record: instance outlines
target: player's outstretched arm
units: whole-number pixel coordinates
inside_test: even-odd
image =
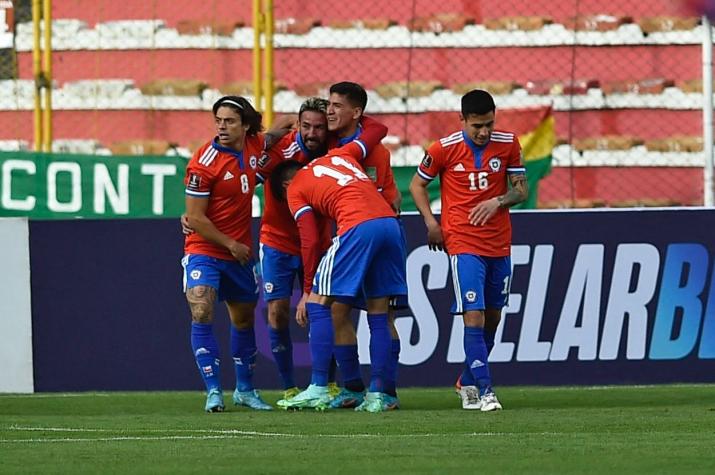
[[[429,195],[427,188],[430,182],[415,174],[410,184],[409,189],[415,204],[418,210],[423,217],[428,233],[427,237],[429,250],[446,250],[444,243],[441,227],[431,210]]]
[[[269,130],[265,134],[265,140],[264,149],[267,150],[273,147],[280,139],[291,131],[297,122],[298,118],[297,114],[287,114],[289,115],[284,115],[276,119],[276,120]]]

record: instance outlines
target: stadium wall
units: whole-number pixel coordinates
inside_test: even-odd
[[[508,304],[491,358],[496,385],[585,385],[715,381],[715,282],[713,278],[715,209],[677,209],[567,212],[514,212],[513,280]],[[189,343],[189,315],[181,290],[182,239],[176,219],[132,220],[29,221],[30,232],[34,385],[36,391],[201,389]],[[404,216],[408,239],[408,273],[411,309],[399,315],[396,322],[402,338],[400,384],[404,386],[442,386],[452,384],[462,367],[461,319],[448,315],[453,298],[446,255],[426,249],[424,224],[417,215]],[[279,379],[271,358],[265,321],[265,306],[258,304],[257,335],[259,354],[256,375],[257,387],[276,388]],[[298,382],[305,383],[309,380],[309,354],[305,329],[293,327]],[[216,316],[216,329],[223,352],[225,387],[233,385],[228,349],[228,318],[222,308]],[[363,317],[358,319],[360,337],[365,344],[367,331]],[[367,350],[363,344],[360,351],[366,365]]]
[[[30,283],[30,271],[28,221],[25,217],[0,219],[0,261],[3,267],[0,279],[0,392],[27,393],[33,392],[33,364]]]

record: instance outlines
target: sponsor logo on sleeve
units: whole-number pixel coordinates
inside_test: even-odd
[[[431,167],[433,160],[433,158],[427,153],[426,152],[422,160],[421,165],[422,167],[427,168]]]
[[[269,158],[268,154],[264,153],[264,155],[263,153],[258,161],[258,166],[261,168],[265,168],[270,161],[270,156]]]
[[[187,187],[189,190],[198,191],[201,185],[202,179],[203,178],[199,175],[194,173],[190,173]]]

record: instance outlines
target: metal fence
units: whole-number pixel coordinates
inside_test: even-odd
[[[514,130],[524,138],[539,124],[524,118],[539,107],[552,117],[555,143],[547,157],[547,165],[533,170],[540,175],[538,207],[661,206],[703,204],[704,189],[702,28],[699,18],[673,0],[439,0],[346,1],[332,0],[274,0],[273,105],[276,114],[296,112],[304,97],[326,94],[329,84],[347,79],[361,84],[369,91],[368,113],[376,115],[391,128],[386,143],[392,151],[394,167],[415,167],[428,143],[459,129],[459,96],[476,86],[493,92],[497,103],[497,127]],[[97,154],[187,154],[212,135],[211,103],[222,94],[237,93],[253,99],[253,12],[250,0],[176,0],[65,0],[52,2],[52,78],[52,151]],[[0,150],[29,150],[35,148],[32,1],[0,2],[0,76]]]

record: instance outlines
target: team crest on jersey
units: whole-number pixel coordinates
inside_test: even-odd
[[[274,288],[274,287],[273,283],[269,282],[266,282],[264,285],[265,292],[271,294]]]
[[[488,163],[490,168],[493,172],[497,172],[500,170],[501,166],[501,159],[497,157],[494,157],[490,159]]]
[[[190,190],[198,191],[201,185],[201,176],[199,175],[194,173],[190,173],[188,181],[187,188]]]
[[[197,269],[195,269],[191,271],[190,275],[192,279],[196,280],[200,278],[201,276],[201,271]]]
[[[258,166],[261,168],[265,168],[268,163],[270,162],[270,157],[267,155],[269,154],[264,153],[260,158],[258,161]]]
[[[472,303],[476,301],[477,296],[476,292],[472,290],[468,290],[465,294],[465,297],[468,302]]]
[[[426,152],[422,160],[421,165],[425,168],[429,168],[432,164],[433,158],[427,153]]]
[[[255,169],[257,165],[257,161],[258,161],[255,155],[251,155],[251,156],[249,159],[249,163],[252,169]]]

